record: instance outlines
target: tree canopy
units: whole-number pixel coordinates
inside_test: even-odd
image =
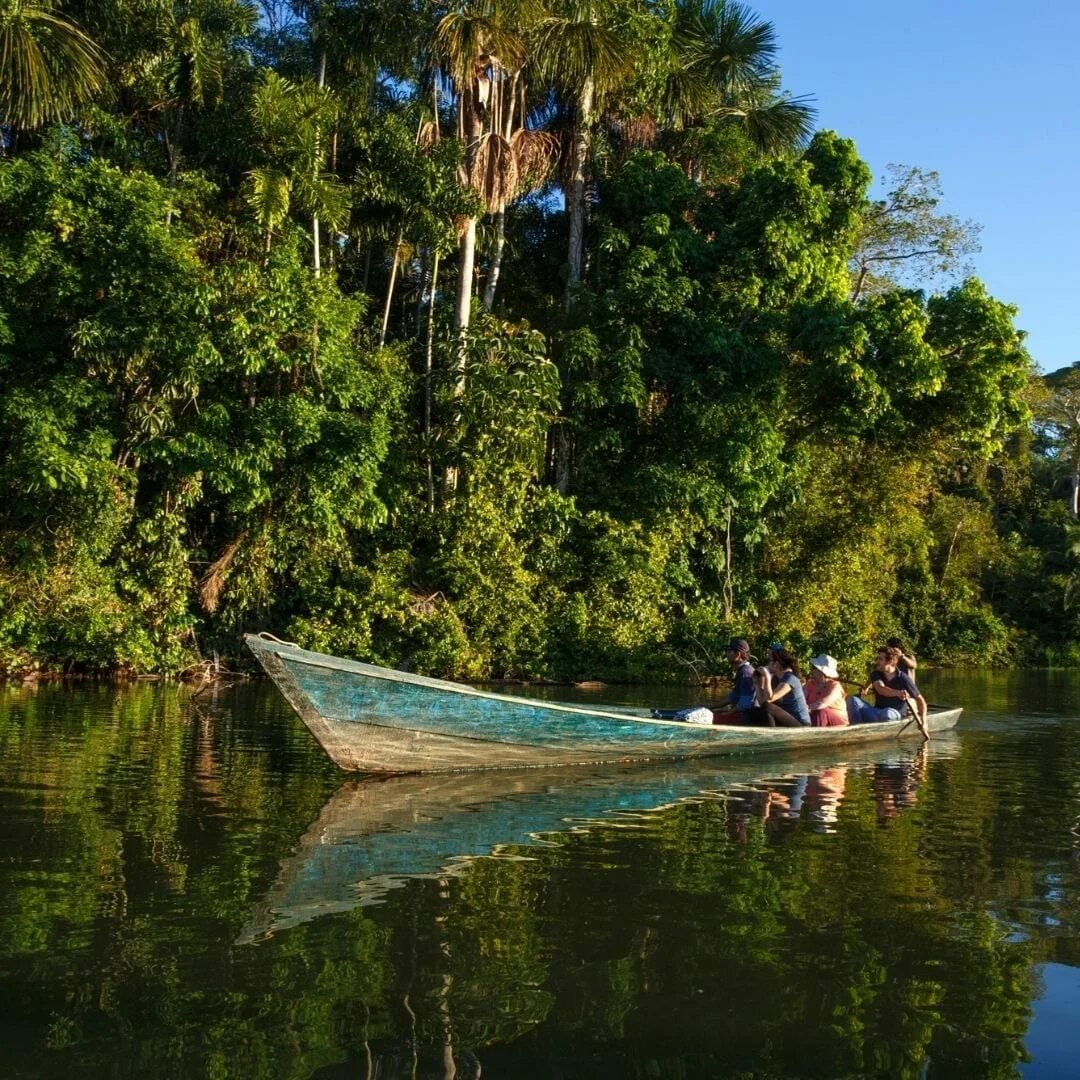
[[[856,661],[887,634],[940,661],[1006,662],[1022,648],[1065,657],[1080,631],[1072,605],[1078,548],[1059,470],[1076,459],[1061,388],[1043,397],[1012,308],[966,272],[978,229],[943,212],[935,173],[896,166],[881,197],[850,140],[813,127],[812,88],[785,88],[772,24],[734,0],[411,3],[114,0],[53,6],[10,1],[0,16],[0,670],[52,667],[175,672],[236,644],[240,629],[271,628],[306,644],[443,675],[668,678],[714,672],[729,634],[775,638]]]

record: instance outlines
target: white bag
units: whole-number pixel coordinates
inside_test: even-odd
[[[713,712],[710,708],[702,707],[694,707],[681,710],[674,715],[673,719],[687,723],[703,725],[711,725],[713,722]]]

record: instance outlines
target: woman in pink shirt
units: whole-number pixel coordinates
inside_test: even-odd
[[[811,675],[804,687],[804,694],[810,711],[811,725],[817,727],[847,726],[849,722],[845,702],[845,693],[839,679],[835,658],[825,653],[810,659]]]

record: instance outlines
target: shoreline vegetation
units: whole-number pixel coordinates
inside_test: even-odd
[[[969,273],[978,227],[943,212],[935,173],[896,165],[877,185],[849,139],[816,127],[810,88],[784,89],[772,25],[745,5],[701,0],[449,4],[116,0],[29,0],[0,10],[0,543],[0,677],[90,673],[176,676],[213,661],[236,666],[242,631],[267,628],[308,648],[458,680],[677,682],[723,673],[723,644],[733,635],[785,642],[800,657],[826,651],[857,670],[877,642],[898,633],[922,659],[945,666],[1080,663],[1080,368],[1039,375],[1011,307]]]

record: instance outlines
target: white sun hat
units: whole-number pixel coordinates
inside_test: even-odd
[[[810,663],[813,668],[817,668],[828,678],[837,679],[839,675],[837,668],[837,662],[835,658],[827,654],[824,654],[811,658]]]

